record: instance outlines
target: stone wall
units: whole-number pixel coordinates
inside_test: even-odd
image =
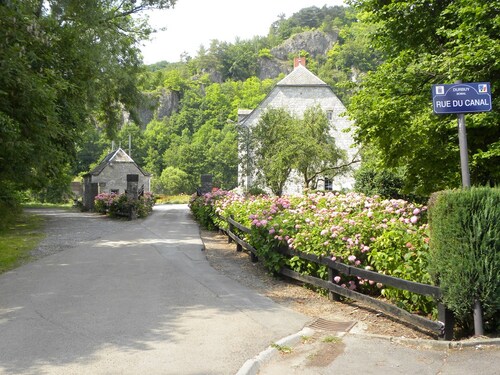
[[[99,184],[99,193],[105,192],[109,193],[113,190],[118,190],[119,195],[123,193],[127,190],[127,174],[135,174],[139,175],[139,180],[138,184],[139,188],[144,184],[144,191],[149,192],[150,183],[150,177],[143,175],[134,163],[126,162],[112,162],[97,176],[92,176],[92,182]]]

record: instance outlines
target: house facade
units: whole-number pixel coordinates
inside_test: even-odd
[[[335,140],[337,147],[346,151],[348,161],[352,163],[354,169],[359,163],[359,151],[354,145],[352,134],[350,130],[353,126],[353,122],[343,115],[346,109],[329,85],[308,70],[305,65],[305,58],[296,58],[294,62],[294,70],[280,81],[276,85],[264,100],[253,111],[239,110],[239,125],[250,132],[253,127],[259,122],[262,113],[271,108],[281,108],[285,109],[294,116],[301,117],[307,109],[319,105],[326,114],[330,123],[330,134]],[[317,189],[334,190],[353,189],[354,181],[353,171],[341,176],[337,176],[333,179],[320,178],[317,185]],[[254,186],[256,182],[257,171],[248,171],[248,166],[239,165],[238,178],[239,188],[245,191]],[[296,171],[293,170],[284,187],[284,194],[301,194],[304,189],[304,183]],[[241,153],[252,152],[240,146]]]
[[[95,196],[101,193],[114,193],[119,194],[134,191],[134,193],[141,192],[150,192],[150,185],[151,175],[138,166],[128,154],[123,149],[119,148],[111,152],[93,169],[88,173],[83,176],[83,207],[88,210],[93,209]]]

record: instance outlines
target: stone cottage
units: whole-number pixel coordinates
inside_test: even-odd
[[[101,193],[114,193],[119,194],[127,192],[133,194],[150,191],[150,183],[151,175],[138,166],[128,154],[123,149],[119,148],[111,152],[94,168],[89,172],[83,176],[83,207],[89,210],[94,208],[94,197]]]
[[[241,127],[250,131],[259,121],[260,117],[264,111],[270,108],[284,108],[295,116],[301,116],[308,108],[319,105],[327,115],[331,125],[330,134],[335,140],[337,147],[346,151],[348,161],[352,163],[353,168],[357,167],[360,158],[358,149],[353,146],[354,142],[350,131],[348,131],[353,125],[352,121],[343,116],[346,108],[335,94],[331,87],[307,69],[305,65],[305,58],[295,58],[293,71],[280,81],[276,85],[263,101],[253,110],[240,110],[238,122]],[[345,175],[338,176],[331,180],[324,178],[319,179],[317,189],[333,190],[352,189],[355,181],[352,172]],[[303,182],[298,173],[293,171],[284,188],[284,194],[299,194],[303,192]],[[238,172],[238,183],[240,189],[247,190],[255,184],[256,171],[244,174],[245,167],[240,164]],[[240,152],[252,152],[250,150]],[[240,150],[245,148],[240,146]]]

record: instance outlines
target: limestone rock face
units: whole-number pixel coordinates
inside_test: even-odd
[[[297,56],[300,51],[307,51],[311,56],[315,58],[320,55],[325,55],[331,49],[338,39],[337,33],[328,33],[318,30],[302,32],[295,35],[270,51],[273,58],[261,58],[259,62],[260,66],[259,79],[275,78],[281,73],[287,74],[291,72],[293,68],[290,64],[290,55]]]
[[[319,55],[324,55],[331,48],[338,38],[338,34],[331,34],[318,30],[308,31],[297,34],[292,37],[279,46],[276,47],[271,50],[271,54],[278,59],[283,60],[287,60],[290,54],[296,54],[302,50],[309,52],[311,56],[315,57]]]
[[[259,61],[259,78],[260,80],[276,78],[280,73],[286,73],[290,69],[289,62],[284,62],[279,60],[275,58],[261,58]]]
[[[285,41],[280,45],[272,49],[270,57],[262,57],[258,59],[259,69],[258,76],[260,80],[269,79],[273,79],[277,77],[281,74],[287,75],[294,69],[290,61],[290,56],[297,56],[300,51],[307,51],[311,57],[316,58],[327,53],[337,41],[338,37],[337,33],[328,33],[318,30],[308,31],[297,34]],[[179,93],[173,91],[163,90],[158,93],[146,93],[142,104],[136,110],[143,127],[147,124],[156,116],[160,120],[171,115],[176,112],[179,106],[180,98]],[[209,74],[211,82],[216,82],[223,83],[222,74],[216,70],[204,72]]]
[[[170,117],[178,109],[180,100],[179,93],[167,90],[163,90],[158,94],[147,93],[143,95],[142,103],[135,109],[140,122],[143,127],[147,125],[155,116],[160,120],[166,117]],[[124,122],[125,123],[129,122],[129,117],[127,116]]]
[[[178,92],[174,91],[170,91],[162,90],[162,91],[158,99],[158,105],[156,114],[158,119],[162,119],[165,117],[170,117],[177,109],[179,105],[180,98]]]

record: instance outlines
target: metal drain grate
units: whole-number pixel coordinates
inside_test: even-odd
[[[311,328],[325,331],[336,332],[348,332],[357,322],[350,322],[332,321],[321,318],[318,318],[308,325],[307,326]]]

